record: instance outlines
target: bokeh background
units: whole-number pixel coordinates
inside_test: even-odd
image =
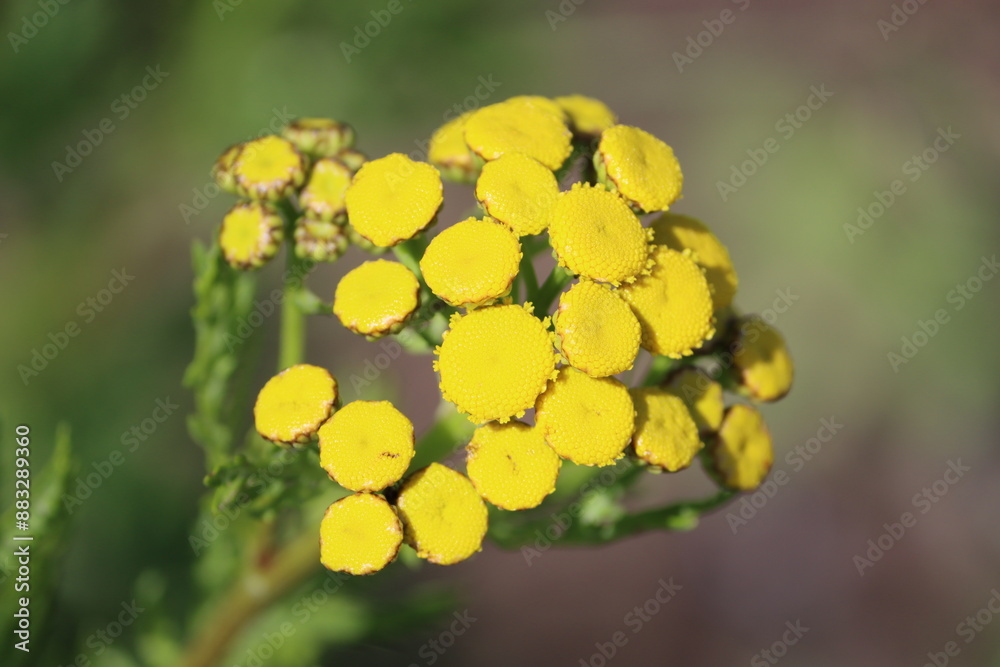
[[[997,250],[1000,8],[989,2],[677,2],[576,0],[490,3],[409,0],[364,48],[344,54],[358,32],[386,3],[111,2],[10,0],[0,12],[0,275],[4,509],[11,505],[13,427],[31,425],[35,476],[53,454],[58,423],[71,426],[75,476],[92,473],[163,400],[179,405],[87,498],[49,546],[59,558],[33,595],[52,612],[26,664],[63,666],[81,654],[98,665],[122,665],[173,650],[167,637],[184,637],[199,586],[189,537],[198,519],[205,461],[184,427],[191,400],[179,383],[192,351],[190,244],[211,236],[232,198],[206,195],[209,166],[222,148],[301,114],[349,120],[369,155],[416,151],[453,106],[483,105],[520,93],[594,95],[673,146],[685,170],[685,197],[674,210],[700,217],[727,243],[742,279],[737,302],[747,311],[774,309],[797,362],[797,383],[787,400],[764,409],[777,445],[776,465],[790,479],[743,525],[720,510],[693,532],[647,534],[602,548],[552,549],[528,564],[522,554],[491,547],[459,567],[393,570],[332,595],[267,664],[296,664],[295,644],[325,640],[315,664],[426,665],[763,665],[790,623],[809,628],[795,644],[774,649],[782,665],[923,665],[955,641],[954,665],[1000,665],[1000,618],[981,612],[975,633],[958,627],[1000,593],[1000,453]],[[348,378],[382,350],[347,333],[330,318],[309,325],[309,360]],[[422,430],[430,423],[434,381],[428,358],[395,361],[382,386]],[[385,621],[395,598],[443,592],[475,622],[450,642],[448,610],[423,622]],[[709,485],[698,469],[643,481],[642,503],[704,493]],[[154,603],[109,648],[95,637],[134,597]],[[672,577],[682,589],[635,633],[626,616]],[[859,571],[857,560],[907,510],[918,518],[872,566]],[[80,331],[36,377],[17,370],[72,322]],[[261,618],[226,664],[242,664],[281,615]],[[257,387],[273,364],[277,317],[255,332],[262,354]],[[779,148],[740,183],[732,174],[772,136]],[[101,139],[69,172],[52,166],[89,135]],[[343,267],[321,269],[309,283],[329,298]],[[121,292],[95,309],[116,270],[135,276]],[[832,435],[808,460],[785,458],[819,435]],[[120,98],[142,83],[150,68],[161,73],[131,106]],[[787,122],[817,88],[833,93],[826,100]],[[620,630],[628,640],[607,661],[598,651]],[[468,191],[454,190],[446,219],[472,202]],[[953,485],[941,481],[951,462],[969,468]],[[276,285],[280,269],[273,265],[261,274],[264,287]],[[922,344],[901,364],[905,339]],[[443,654],[426,648],[432,639],[449,644]],[[859,207],[876,214],[860,228]],[[905,188],[885,204],[895,179]],[[941,309],[948,322],[926,327]],[[935,502],[914,499],[929,487]]]

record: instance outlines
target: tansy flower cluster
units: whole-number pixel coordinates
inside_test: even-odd
[[[301,363],[282,370],[261,388],[254,410],[257,432],[285,448],[318,446],[319,462],[332,481],[352,493],[330,505],[320,524],[321,562],[330,569],[357,574],[376,572],[394,559],[404,541],[421,558],[440,564],[456,563],[479,551],[490,521],[507,519],[486,505],[509,511],[536,508],[554,491],[563,460],[577,466],[610,466],[626,457],[649,472],[676,473],[699,459],[724,492],[749,491],[763,482],[773,460],[772,440],[755,403],[778,400],[789,390],[794,369],[781,334],[762,319],[738,314],[732,303],[739,283],[727,249],[703,222],[670,210],[682,196],[683,173],[672,148],[653,134],[623,123],[599,100],[575,95],[552,98],[522,95],[453,118],[431,135],[426,162],[397,152],[369,161],[353,149],[353,130],[332,120],[301,119],[282,133],[227,149],[213,169],[219,184],[246,198],[225,216],[218,241],[228,262],[237,269],[257,269],[274,255],[283,238],[293,240],[295,255],[314,261],[336,260],[350,242],[376,254],[391,248],[396,259],[375,258],[350,269],[333,289],[329,310],[345,328],[369,339],[414,332],[433,356],[442,398],[476,426],[465,446],[465,473],[436,461],[415,470],[411,464],[421,450],[411,420],[388,401],[356,401],[340,406],[338,384],[326,369]],[[434,230],[443,203],[443,179],[473,186],[466,216]]]

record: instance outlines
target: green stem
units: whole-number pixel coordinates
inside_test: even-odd
[[[520,264],[519,276],[522,280],[525,288],[525,296],[524,301],[528,301],[533,302],[538,296],[539,288],[537,276],[533,264],[533,256],[526,251],[522,257]]]
[[[286,273],[283,285],[282,313],[279,349],[278,370],[281,371],[302,362],[304,358],[306,338],[305,315],[301,305],[310,297],[304,285],[305,275],[308,271],[309,265],[295,255],[294,244],[288,242],[287,247],[288,256]]]
[[[549,309],[554,301],[566,286],[574,279],[574,275],[561,267],[557,265],[553,269],[549,276],[539,289],[537,302],[533,302],[535,315],[539,317],[543,317],[548,313]]]
[[[416,275],[418,279],[422,279],[422,275],[419,264],[421,258],[426,247],[426,239],[423,234],[422,235],[409,239],[397,245],[392,248],[394,254],[399,261]]]
[[[412,472],[443,458],[470,439],[476,426],[463,414],[456,411],[450,404],[442,404],[447,406],[448,412],[439,416],[434,425],[420,439],[416,446],[416,452],[407,472]]]
[[[674,360],[665,356],[654,356],[652,363],[641,386],[648,387],[656,386],[661,383],[667,376],[673,368],[675,364]]]

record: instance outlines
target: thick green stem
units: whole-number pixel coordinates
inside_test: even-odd
[[[667,376],[674,367],[675,361],[665,356],[655,356],[643,382],[641,386],[648,387],[656,386],[661,383]]]
[[[554,301],[562,291],[574,278],[573,274],[559,266],[555,266],[545,282],[538,290],[538,297],[537,301],[533,303],[535,316],[544,317],[548,312],[551,306]]]

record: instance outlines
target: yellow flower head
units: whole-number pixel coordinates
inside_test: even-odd
[[[535,159],[519,153],[509,153],[485,164],[476,185],[476,197],[489,215],[510,227],[519,236],[542,233],[548,225],[549,213],[559,194],[559,185],[553,172]]]
[[[294,234],[295,246],[295,252],[298,257],[310,260],[314,262],[330,262],[335,260],[345,252],[349,242],[345,231],[343,227],[332,222],[319,221],[306,217],[302,217],[297,221]]]
[[[642,326],[642,346],[654,354],[677,358],[688,355],[714,334],[714,323],[710,290],[703,271],[687,253],[682,253],[661,245],[655,245],[653,254],[654,266],[651,274],[623,287],[619,293],[631,306]]]
[[[324,118],[298,118],[285,127],[282,132],[283,136],[294,144],[300,151],[314,157],[330,157],[335,155],[343,149],[349,148],[353,145],[355,138],[355,133],[351,125]]]
[[[330,416],[338,397],[337,383],[327,370],[307,364],[299,364],[286,369],[270,379],[259,392],[254,408],[256,430],[267,440],[284,445],[307,442]]]
[[[490,423],[480,427],[476,430],[467,449],[467,467],[468,475],[478,492],[488,501],[500,508],[508,510],[521,510],[536,507],[554,490],[561,462],[559,457],[546,442],[542,431],[519,421],[513,421],[502,425]]]
[[[258,200],[277,201],[288,196],[304,182],[307,168],[306,159],[299,153],[291,142],[278,136],[270,135],[244,143],[233,163],[232,170],[238,192],[243,196]]]
[[[671,148],[656,137],[638,128],[622,125],[615,125],[602,133],[595,160],[595,165],[604,183],[621,193],[637,210],[646,211],[666,210],[681,194],[683,178],[680,166]]]
[[[706,277],[712,290],[713,307],[716,312],[730,306],[737,289],[738,279],[727,249],[711,231],[701,222],[691,217],[670,213],[664,213],[652,222],[650,226],[654,233],[653,243],[666,245],[675,250],[682,251],[686,249],[693,251],[697,263],[704,268]]]
[[[343,498],[330,505],[323,518],[320,527],[320,543],[321,563],[328,569],[356,575],[370,574],[382,569],[396,557],[403,538],[402,524],[391,505],[381,496],[365,493],[358,493]]]
[[[705,432],[715,432],[721,424],[724,408],[723,388],[719,383],[714,381],[702,370],[692,367],[686,367],[671,375],[667,384],[667,390],[680,398],[686,404],[700,431]]]
[[[741,376],[741,393],[755,400],[767,402],[777,401],[785,396],[791,388],[794,375],[794,365],[783,337],[778,331],[758,317],[742,318],[737,324],[740,333],[734,346],[734,356],[735,366]]]
[[[439,168],[446,179],[455,182],[466,183],[474,180],[477,169],[475,158],[465,141],[464,133],[466,122],[473,112],[467,112],[443,124],[431,137],[428,149],[428,158],[429,162]]]
[[[411,238],[433,222],[443,202],[442,180],[438,172],[431,164],[415,161],[399,152],[365,163],[355,176],[346,194],[346,203],[350,223],[359,234],[379,247],[389,247]]]
[[[244,202],[236,205],[224,216],[219,237],[219,243],[227,262],[235,268],[244,269],[255,269],[263,265],[276,254],[284,235],[282,219],[274,209],[268,205],[258,202]]]
[[[696,424],[687,406],[678,396],[660,388],[638,388],[630,390],[637,414],[633,446],[637,456],[651,465],[666,471],[675,472],[689,466],[702,447]]]
[[[431,241],[420,262],[420,269],[428,286],[434,294],[453,306],[477,306],[491,302],[507,294],[518,271],[521,254],[520,244],[509,229],[488,219],[468,218],[444,230]]]
[[[226,149],[217,159],[213,165],[211,172],[213,178],[219,187],[223,190],[230,193],[237,194],[236,180],[233,171],[233,166],[238,155],[242,148],[242,144],[236,144]]]
[[[536,406],[536,426],[544,431],[547,443],[561,456],[579,465],[594,466],[612,465],[621,456],[633,433],[635,412],[627,387],[613,378],[594,378],[572,368],[564,367],[559,371],[558,377],[538,399]]]
[[[715,467],[725,485],[741,491],[749,491],[755,489],[763,481],[770,469],[773,462],[773,450],[771,437],[760,413],[753,407],[741,403],[730,407],[727,411],[717,437],[711,449],[712,458]]]
[[[523,104],[528,104],[546,112],[558,118],[564,122],[568,121],[568,116],[564,109],[555,100],[539,95],[518,95],[507,99],[506,103]]]
[[[571,133],[561,118],[532,100],[515,99],[481,108],[473,113],[465,123],[465,140],[470,149],[486,161],[495,159],[507,153],[520,152],[534,158],[551,170],[559,168],[571,153]]]
[[[337,411],[319,430],[320,464],[337,483],[350,490],[370,492],[379,491],[398,481],[405,472],[414,454],[414,429],[409,419],[387,401],[353,401]]]
[[[333,157],[337,160],[349,168],[353,172],[357,172],[368,160],[367,156],[362,152],[352,148],[348,148],[340,151]]]
[[[562,294],[555,317],[555,330],[561,351],[570,365],[594,377],[603,377],[617,374],[631,369],[638,352],[641,335],[639,322],[629,306],[610,288],[586,279],[581,281]]]
[[[418,556],[440,565],[449,565],[462,561],[480,550],[487,527],[487,510],[484,502],[469,480],[459,473],[436,462],[407,478],[396,502],[404,527],[406,540],[416,551]]]
[[[315,162],[306,185],[303,189],[299,200],[302,210],[310,217],[318,220],[344,222],[346,218],[345,194],[354,174],[346,165],[332,158],[322,158]]]
[[[496,420],[507,422],[511,416],[521,417],[532,406],[554,372],[556,361],[552,338],[546,323],[531,315],[530,304],[521,305],[497,305],[476,309],[463,316],[453,316],[451,325],[437,351],[438,357],[434,367],[440,372],[440,386],[444,398],[452,402],[476,424]]]
[[[598,281],[618,285],[623,282],[630,282],[647,269],[649,258],[649,236],[636,216],[619,196],[599,186],[592,186],[576,183],[571,190],[561,193],[551,211],[549,226],[549,234],[560,265],[574,273]]]
[[[616,116],[604,103],[596,99],[580,95],[570,95],[555,98],[555,102],[565,111],[569,118],[571,127],[576,134],[587,137],[596,137],[616,123]]]
[[[371,337],[378,337],[399,330],[416,309],[419,301],[419,282],[414,274],[401,263],[380,259],[363,263],[346,274],[340,281],[335,292],[333,312],[345,327],[356,333]]]

